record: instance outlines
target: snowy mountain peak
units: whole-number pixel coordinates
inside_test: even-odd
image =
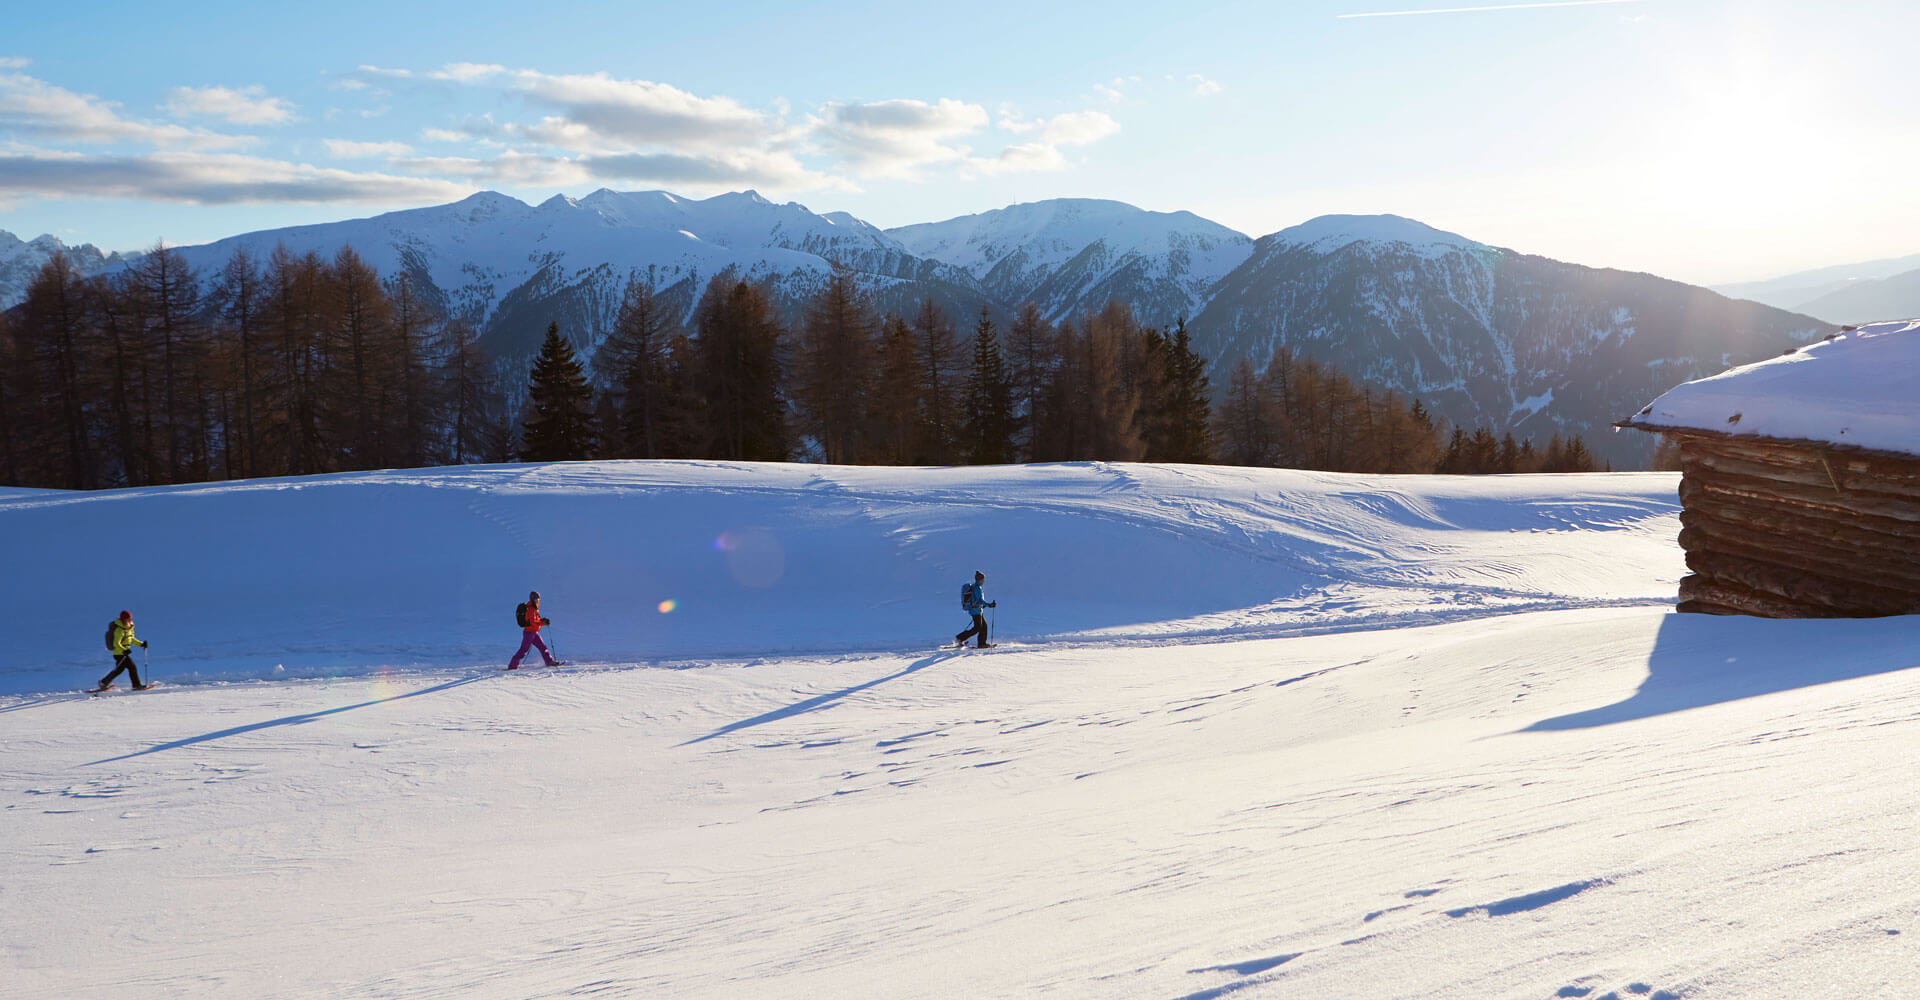
[[[521,214],[530,211],[530,206],[512,197],[493,191],[480,191],[449,206],[464,213],[466,217],[476,222],[499,217]]]
[[[1456,234],[1439,230],[1418,221],[1390,214],[1374,215],[1325,215],[1277,232],[1266,239],[1276,244],[1298,246],[1329,255],[1353,243],[1399,244],[1431,252],[1490,249],[1484,245]]]
[[[0,310],[10,308],[22,301],[34,277],[55,253],[64,253],[72,266],[81,276],[88,276],[125,259],[119,253],[107,254],[91,244],[67,245],[56,236],[45,233],[26,241],[5,230],[0,230]]]
[[[1166,324],[1198,312],[1211,286],[1249,256],[1253,241],[1245,235],[1187,212],[1156,213],[1117,201],[1094,199],[1059,199],[1021,204],[940,222],[886,230],[910,252],[965,269],[1006,301],[1033,301],[1050,320],[1101,308],[1109,300],[1130,302],[1146,323]]]

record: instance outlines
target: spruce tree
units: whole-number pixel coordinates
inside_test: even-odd
[[[1014,425],[1011,383],[991,319],[983,307],[976,329],[972,364],[967,383],[962,433],[966,461],[971,464],[1005,464],[1013,461],[1014,453],[1012,438]]]
[[[701,366],[700,388],[706,396],[707,458],[779,462],[789,457],[780,359],[782,332],[766,293],[728,271],[716,277],[709,285],[698,312],[699,339],[696,346]]]
[[[520,459],[529,462],[571,461],[591,458],[594,449],[595,435],[592,394],[582,367],[569,344],[559,334],[557,323],[550,323],[542,348],[531,369]]]
[[[1214,447],[1211,430],[1210,385],[1205,372],[1205,361],[1192,348],[1189,334],[1182,318],[1165,344],[1164,362],[1166,367],[1163,433],[1165,450],[1163,461],[1189,463],[1207,463],[1213,461]]]

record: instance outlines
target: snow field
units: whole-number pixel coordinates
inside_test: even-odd
[[[556,996],[1615,997],[1890,996],[1920,969],[1911,740],[1920,712],[1920,634],[1911,620],[1781,622],[1677,616],[1663,608],[1680,570],[1669,475],[1365,480],[1284,472],[1087,466],[917,471],[613,464],[379,475],[271,486],[142,491],[96,507],[32,497],[4,502],[0,518],[115,518],[202,560],[202,586],[265,561],[306,566],[278,587],[228,588],[224,602],[283,623],[288,644],[320,641],[297,603],[340,584],[353,564],[445,630],[498,636],[504,608],[426,604],[426,569],[464,552],[460,566],[541,576],[557,620],[619,618],[621,605],[580,596],[623,571],[691,596],[667,615],[628,595],[623,628],[577,628],[581,648],[639,638],[670,650],[654,660],[506,673],[445,650],[392,664],[420,623],[361,615],[358,646],[292,680],[260,681],[246,661],[272,637],[238,636],[157,692],[89,699],[34,685],[54,667],[15,672],[0,720],[0,994],[26,996]],[[804,649],[836,628],[891,637],[960,627],[957,587],[978,561],[1004,613],[1021,606],[1025,632],[996,651]],[[809,586],[760,586],[724,548],[650,549],[645,573],[598,551],[737,524],[766,531]],[[254,557],[193,543],[201,518],[289,540]],[[181,633],[158,588],[137,595],[142,635]],[[332,518],[365,528],[353,541],[275,529]],[[40,571],[43,585],[80,588],[72,561]],[[1064,600],[1074,581],[1100,581],[1101,599]],[[27,648],[60,649],[36,623]],[[464,523],[451,496],[487,513]]]

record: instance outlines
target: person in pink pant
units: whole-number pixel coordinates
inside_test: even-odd
[[[507,669],[517,669],[530,648],[538,648],[547,666],[562,665],[551,654],[539,634],[542,626],[551,624],[551,620],[543,617],[539,608],[540,595],[536,590],[529,594],[529,600],[520,606],[518,613],[523,630],[523,639],[519,649],[510,661]]]

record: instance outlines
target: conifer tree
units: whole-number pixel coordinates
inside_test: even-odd
[[[146,322],[145,331],[159,365],[157,410],[148,408],[147,424],[150,440],[157,440],[158,447],[150,450],[157,460],[158,482],[173,483],[204,477],[193,474],[204,457],[199,452],[204,439],[195,372],[202,354],[199,283],[196,276],[175,251],[160,244],[142,258],[133,273],[133,282],[142,301]]]
[[[5,311],[0,311],[0,478],[0,482],[9,485],[24,485],[26,481],[23,475],[23,448],[17,441],[22,412],[18,389],[18,376],[24,369],[17,342],[10,331]]]
[[[595,444],[592,392],[571,346],[559,333],[557,323],[551,323],[540,352],[531,367],[520,458],[528,463],[582,460],[592,457]]]
[[[871,461],[881,464],[910,465],[918,461],[916,449],[921,436],[918,385],[919,364],[912,331],[901,316],[889,313],[882,324],[873,397],[868,408],[868,429],[865,436],[872,448]]]
[[[958,433],[958,394],[962,362],[955,332],[938,305],[932,299],[925,299],[911,324],[919,363],[920,439],[916,448],[918,464],[947,464],[953,461]]]
[[[765,293],[729,271],[713,278],[698,310],[699,339],[696,345],[701,363],[700,388],[706,399],[707,458],[781,462],[788,454],[780,359],[782,331]]]
[[[511,449],[495,440],[497,427],[507,410],[498,388],[492,361],[481,346],[471,324],[456,318],[445,325],[440,335],[441,375],[442,380],[441,397],[446,403],[446,441],[448,457],[455,464],[488,459],[494,454]]]
[[[975,330],[973,357],[966,388],[962,433],[965,460],[971,464],[1007,464],[1014,460],[1013,441],[1012,388],[993,324],[984,307]]]
[[[1162,356],[1165,365],[1164,390],[1165,396],[1161,407],[1162,421],[1161,462],[1206,463],[1213,461],[1214,445],[1211,429],[1211,388],[1205,372],[1205,361],[1192,348],[1190,335],[1182,319],[1178,320],[1172,336],[1164,340]]]
[[[57,250],[37,272],[20,307],[19,333],[26,347],[26,359],[31,371],[28,415],[38,415],[26,424],[33,448],[44,455],[50,482],[72,489],[89,489],[95,484],[88,399],[80,381],[88,363],[84,355],[88,326],[82,280],[66,255]]]
[[[669,326],[666,312],[655,295],[651,274],[644,280],[635,274],[627,284],[614,328],[594,360],[595,369],[609,388],[612,422],[603,424],[607,434],[601,451],[610,457],[639,458],[664,457],[665,436],[664,427],[669,385]]]
[[[1054,332],[1035,304],[1029,301],[1021,304],[1008,331],[1004,351],[1008,364],[1016,424],[1015,433],[1016,456],[1029,458],[1033,457],[1040,401],[1057,359]]]
[[[832,465],[860,462],[869,403],[877,322],[868,303],[845,276],[836,274],[808,307],[803,326],[793,395],[806,431],[816,442],[821,458]]]
[[[226,447],[231,461],[239,459],[242,476],[257,476],[260,463],[256,406],[259,395],[256,384],[255,365],[260,352],[262,299],[261,279],[257,266],[244,247],[238,247],[233,253],[217,278],[213,293],[220,320],[215,337],[223,341],[224,353],[234,376],[233,392],[238,398],[237,440],[229,439]]]

